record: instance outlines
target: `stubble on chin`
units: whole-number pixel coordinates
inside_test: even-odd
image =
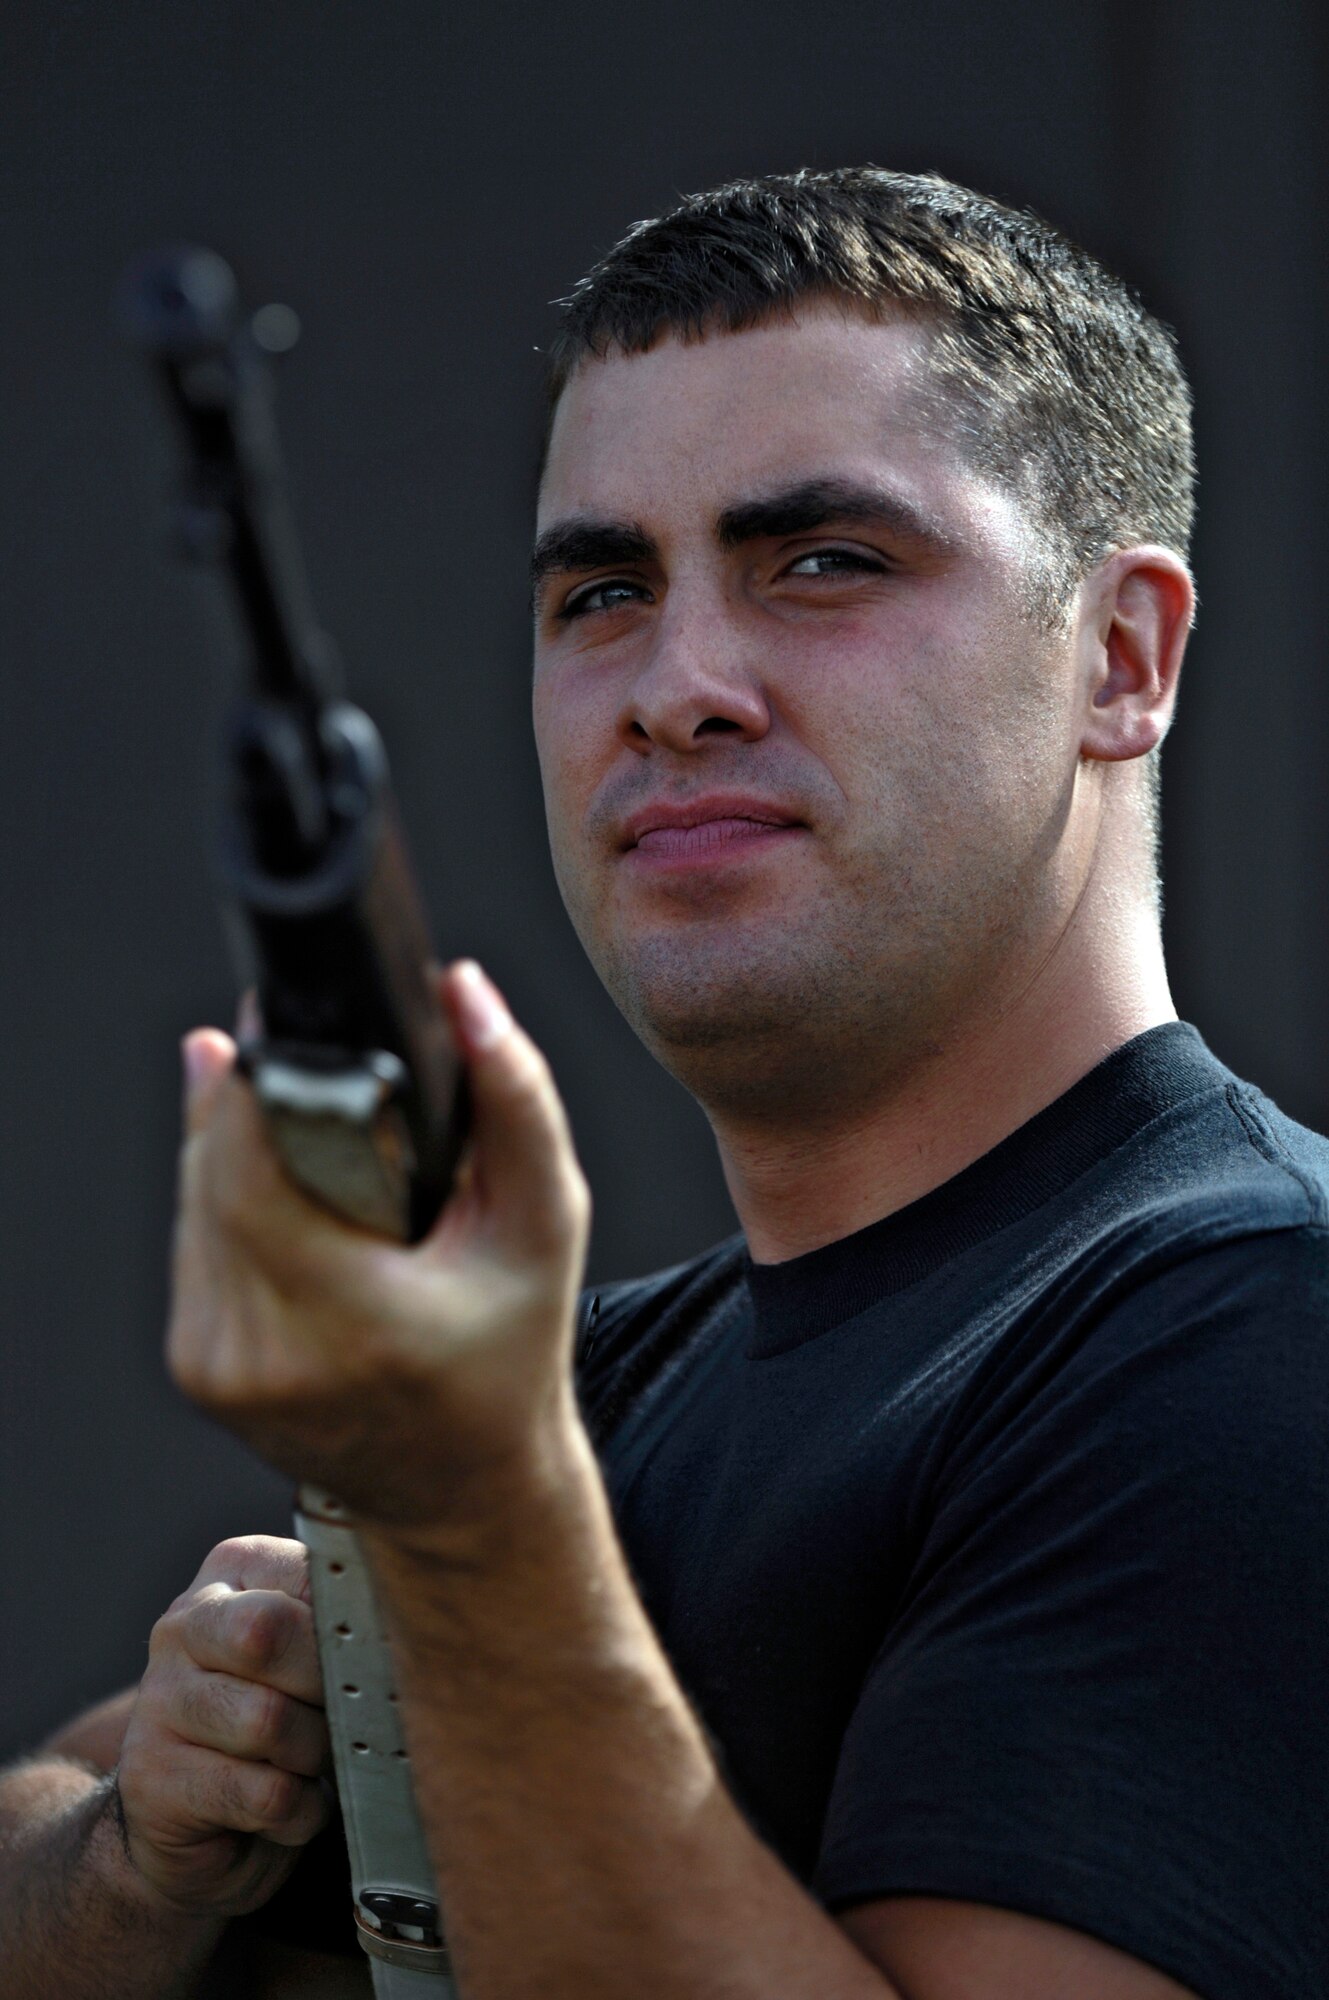
[[[876,1068],[904,1022],[891,1020],[903,995],[898,967],[893,975],[879,962],[879,941],[835,934],[835,925],[795,931],[788,923],[742,927],[719,923],[631,940],[585,941],[607,990],[646,1047],[708,1110],[748,1113],[826,1110],[863,1084],[865,1065]]]
[[[818,1124],[900,1085],[919,1065],[935,1061],[949,1023],[975,1005],[974,985],[1003,957],[1002,897],[939,894],[898,860],[890,871],[876,864],[854,868],[833,889],[823,884],[800,912],[788,894],[776,910],[713,916],[633,932],[577,923],[584,943],[610,995],[649,1051],[713,1114]]]

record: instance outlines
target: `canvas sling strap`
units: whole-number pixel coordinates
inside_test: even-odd
[[[370,1960],[376,2000],[458,2000],[442,1931],[438,1894],[419,1818],[399,1714],[390,1650],[370,1578],[346,1510],[323,1490],[305,1486],[297,1499],[296,1533],[309,1549],[312,1601],[335,1770],[350,1857],[357,1935]]]

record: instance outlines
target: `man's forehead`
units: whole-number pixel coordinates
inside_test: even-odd
[[[615,352],[583,362],[568,381],[555,415],[540,497],[541,525],[553,513],[594,511],[628,502],[650,484],[709,481],[718,505],[723,487],[744,493],[820,470],[835,457],[870,458],[932,443],[918,394],[928,337],[918,324],[902,320],[871,321],[860,313],[819,305],[798,316],[689,341],[670,336],[639,356]]]
[[[874,321],[857,312],[819,307],[800,317],[690,342],[670,338],[640,356],[615,354],[583,364],[571,378],[555,416],[536,515],[537,556],[552,531],[582,523],[622,525],[665,544],[678,535],[715,534],[726,514],[755,500],[818,482],[888,492],[933,530],[932,544],[1018,551],[1030,547],[1031,526],[1013,492],[977,471],[955,434],[940,422],[928,360],[930,334],[926,325],[903,319]]]

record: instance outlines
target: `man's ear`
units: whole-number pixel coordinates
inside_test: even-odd
[[[1181,664],[1196,604],[1194,586],[1186,565],[1176,553],[1163,547],[1145,546],[1117,552],[1102,563],[1084,585],[1082,636],[1088,700],[1081,746],[1084,757],[1104,761],[1127,760],[1147,754],[1161,741],[1171,721]]]

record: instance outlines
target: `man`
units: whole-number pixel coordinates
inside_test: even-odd
[[[478,967],[454,966],[440,986],[469,1065],[478,1115],[472,1168],[429,1243],[407,1252],[339,1225],[285,1184],[219,1032],[193,1035],[170,1360],[182,1385],[280,1467],[337,1491],[358,1516],[391,1627],[420,1798],[465,1998],[907,2000],[1287,2000],[1329,1990],[1321,1828],[1329,1765],[1316,1698],[1326,1650],[1326,1148],[1221,1068],[1172,1012],[1157,933],[1154,775],[1191,619],[1189,397],[1169,338],[1112,279],[1041,224],[941,182],[862,170],[740,184],[633,231],[566,304],[535,547],[536,723],[557,872],[575,924],[618,1004],[710,1115],[744,1237],[658,1279],[607,1290],[572,1371],[587,1200],[549,1074]],[[298,1551],[284,1542],[227,1543],[157,1628],[142,1690],[75,1725],[7,1783],[10,1992],[144,1996],[195,1991],[232,1915],[264,1906],[327,1813],[318,1683]]]

